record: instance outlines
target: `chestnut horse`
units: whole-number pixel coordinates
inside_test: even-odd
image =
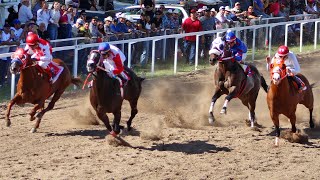
[[[209,64],[213,65],[217,64],[214,74],[214,83],[215,87],[209,112],[209,123],[212,125],[215,119],[213,113],[214,105],[217,100],[221,95],[226,94],[225,102],[221,111],[219,112],[222,114],[226,114],[227,110],[227,105],[230,100],[234,98],[239,98],[243,104],[249,109],[249,118],[251,127],[254,127],[256,120],[255,113],[256,101],[261,85],[267,93],[268,86],[263,76],[259,72],[257,68],[251,64],[247,64],[251,69],[252,73],[251,78],[247,76],[241,66],[232,58],[232,54],[229,48],[226,45],[221,56],[215,55],[217,54],[212,54],[209,59]]]
[[[10,118],[10,113],[11,109],[14,104],[20,104],[31,103],[35,105],[30,114],[30,121],[34,121],[36,112],[40,109],[41,110],[36,116],[37,120],[34,126],[31,130],[32,133],[36,132],[37,128],[39,128],[40,123],[43,116],[47,111],[52,110],[56,102],[71,83],[80,86],[82,82],[79,78],[72,78],[69,69],[63,61],[59,59],[54,59],[53,61],[64,68],[59,77],[52,85],[49,81],[49,77],[35,61],[31,60],[29,55],[21,55],[21,52],[17,53],[24,50],[17,49],[16,53],[20,54],[20,55],[12,57],[12,62],[10,68],[11,73],[15,74],[20,72],[20,77],[17,86],[17,92],[13,99],[9,103],[7,108],[6,117],[6,125],[9,127],[11,124]],[[49,98],[52,94],[53,96],[50,102],[46,108],[44,108],[45,104],[45,100]]]
[[[295,111],[296,113],[297,104],[302,104],[309,109],[309,118],[310,118],[309,122],[310,128],[314,128],[314,123],[312,117],[314,102],[312,87],[306,77],[299,73],[298,76],[305,84],[307,88],[306,90],[299,93],[297,88],[290,76],[287,75],[286,66],[283,59],[279,61],[277,61],[270,65],[270,70],[271,82],[270,88],[267,94],[267,102],[270,113],[271,118],[276,129],[276,134],[275,145],[278,146],[279,139],[280,135],[279,120],[279,115],[282,114],[289,118],[291,123],[292,128],[292,132],[295,133],[296,129],[295,122],[296,124],[296,118]]]
[[[120,126],[121,114],[121,109],[124,98],[129,101],[131,109],[131,115],[127,123],[127,130],[130,131],[131,129],[131,124],[133,119],[138,112],[137,105],[138,101],[142,88],[141,84],[144,79],[139,77],[130,69],[126,67],[124,71],[129,75],[130,79],[124,87],[122,94],[120,87],[119,77],[115,78],[111,78],[102,66],[104,64],[100,60],[100,53],[97,51],[91,51],[88,57],[87,66],[87,71],[93,74],[94,77],[92,86],[90,90],[90,101],[92,106],[95,110],[98,117],[105,125],[108,130],[113,137],[120,133],[120,129],[124,126]],[[110,126],[109,119],[106,113],[113,113],[114,116],[113,125],[112,127]]]

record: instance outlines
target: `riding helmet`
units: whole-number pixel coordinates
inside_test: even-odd
[[[105,53],[109,51],[110,50],[110,46],[109,43],[105,42],[104,42],[100,44],[98,48],[98,49],[101,53]]]
[[[282,45],[282,47],[281,45],[278,49],[278,53],[277,51],[278,55],[282,56],[286,56],[289,52],[289,50],[287,46]]]
[[[26,39],[26,42],[27,44],[32,46],[36,44],[37,42],[38,44],[39,39],[38,35],[34,33],[30,33],[30,35],[29,33]]]
[[[227,42],[231,42],[235,40],[236,38],[236,36],[233,32],[229,31],[231,32],[227,32],[226,36],[226,40]]]

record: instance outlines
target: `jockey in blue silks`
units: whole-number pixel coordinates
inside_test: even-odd
[[[247,74],[249,70],[246,68],[249,67],[245,64],[244,60],[245,61],[247,54],[247,47],[239,38],[238,39],[234,33],[228,30],[226,36],[226,42],[229,44],[230,48],[231,51],[233,55],[235,60],[240,64],[246,74]]]

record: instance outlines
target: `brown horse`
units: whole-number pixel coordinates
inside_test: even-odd
[[[129,101],[131,109],[131,115],[127,123],[127,128],[129,132],[131,129],[131,124],[133,119],[138,112],[137,107],[138,100],[141,92],[142,88],[141,84],[144,79],[139,77],[129,68],[125,67],[125,71],[129,76],[131,78],[123,88],[123,98],[120,86],[120,82],[118,78],[111,78],[105,70],[102,70],[100,59],[100,53],[97,51],[92,51],[89,55],[87,63],[87,71],[93,74],[94,78],[92,86],[90,92],[90,100],[91,104],[100,120],[102,120],[106,127],[109,131],[111,135],[115,136],[120,133],[120,129],[124,128],[120,126],[121,114],[121,109],[124,98]],[[111,127],[109,123],[109,119],[106,113],[113,113],[114,117],[113,126]]]
[[[267,94],[267,102],[270,113],[271,118],[276,129],[276,134],[275,145],[278,146],[279,139],[280,135],[279,120],[279,115],[282,114],[289,118],[291,123],[292,128],[292,132],[295,133],[296,129],[295,122],[296,124],[296,118],[295,111],[296,113],[297,104],[302,104],[309,109],[310,117],[309,124],[311,128],[314,128],[314,123],[312,117],[313,108],[314,102],[312,87],[307,79],[302,74],[298,74],[298,76],[305,84],[307,88],[306,90],[299,93],[293,82],[292,77],[287,75],[286,65],[284,64],[284,60],[278,61],[270,65],[271,84],[269,90]]]
[[[31,103],[35,105],[30,113],[30,121],[34,121],[36,112],[40,109],[41,110],[36,116],[37,120],[34,126],[31,130],[32,133],[36,132],[37,128],[39,128],[40,123],[43,116],[47,111],[52,110],[56,102],[71,83],[79,86],[83,82],[78,78],[72,78],[69,69],[63,61],[59,59],[54,59],[53,61],[64,68],[56,82],[52,84],[49,81],[49,77],[36,62],[31,60],[30,56],[26,55],[21,55],[21,49],[17,49],[16,53],[20,53],[20,57],[16,56],[13,59],[10,68],[11,73],[15,74],[20,72],[20,77],[17,86],[17,92],[13,99],[9,103],[7,108],[6,117],[6,125],[9,126],[11,125],[10,117],[10,113],[11,109],[14,104],[20,104]],[[52,94],[53,96],[48,106],[44,109],[45,102]]]
[[[255,112],[256,102],[261,85],[267,93],[268,86],[265,81],[264,77],[260,74],[258,70],[255,66],[251,64],[247,64],[250,68],[252,72],[252,76],[250,77],[247,76],[241,66],[232,57],[232,53],[226,46],[223,51],[222,55],[211,54],[209,60],[209,64],[213,65],[217,64],[214,74],[214,83],[215,87],[209,112],[209,123],[212,125],[215,119],[213,113],[214,105],[217,100],[221,95],[226,94],[225,102],[221,111],[219,112],[222,114],[226,114],[227,110],[227,105],[230,100],[234,98],[239,98],[242,102],[249,110],[249,119],[252,128],[256,122]]]

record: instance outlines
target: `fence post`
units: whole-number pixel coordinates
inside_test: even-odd
[[[318,24],[320,21],[316,21],[315,24],[314,40],[314,49],[318,48],[317,47],[318,31],[317,33],[318,29]]]
[[[128,66],[130,69],[131,65],[132,53],[131,48],[132,44],[130,41],[128,44]]]
[[[303,38],[303,25],[306,23],[300,23],[300,52],[302,52]]]
[[[75,46],[74,53],[73,69],[73,77],[77,77],[78,62],[78,46]],[[74,90],[77,89],[77,86],[74,85]]]
[[[255,52],[255,48],[256,40],[255,41],[256,35],[256,29],[253,29],[253,36],[252,49],[252,61],[254,61]]]
[[[268,54],[270,58],[271,56],[271,51],[272,37],[272,28],[274,27],[270,26],[269,33],[269,43],[268,41],[269,45],[269,49],[268,52],[269,50]]]
[[[198,59],[199,47],[199,35],[196,35],[196,45],[195,49],[196,47],[195,58],[195,70],[197,70],[198,63]]]
[[[284,42],[285,46],[289,46],[287,45],[288,37],[288,27],[293,24],[286,24],[285,27],[285,44]]]
[[[152,77],[154,75],[155,61],[155,47],[154,49],[156,40],[152,40],[152,58],[151,71]]]
[[[163,47],[162,51],[163,49],[162,54],[162,61],[164,62],[166,59],[166,38],[164,38],[163,41]],[[166,36],[166,29],[164,29],[164,36]]]
[[[177,72],[177,67],[178,53],[178,38],[175,38],[175,47],[174,62],[174,74],[178,73]]]
[[[11,74],[11,98],[12,100],[15,94],[15,74]]]

